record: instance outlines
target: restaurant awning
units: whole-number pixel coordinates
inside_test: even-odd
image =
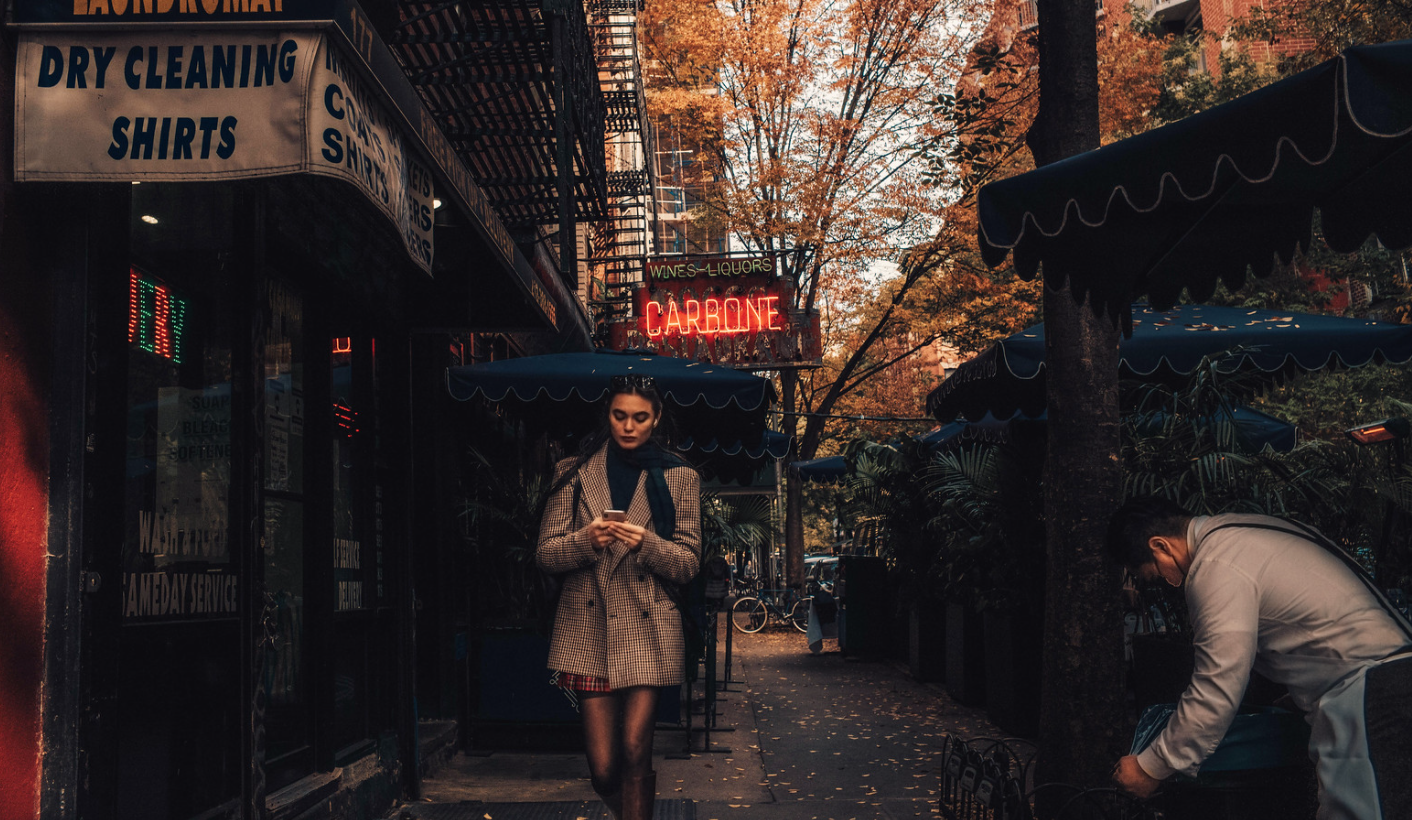
[[[769,380],[725,366],[631,350],[627,351],[596,350],[591,352],[542,355],[448,368],[448,388],[454,398],[464,401],[480,396],[495,402],[511,397],[525,402],[536,400],[598,402],[607,395],[613,375],[652,377],[664,399],[680,407],[704,406],[714,410],[762,411],[776,399],[773,385]]]
[[[1047,428],[1047,413],[1031,416],[1020,413],[1004,419],[987,413],[976,422],[953,422],[921,438],[923,442],[939,450],[975,443],[999,444],[1040,445]],[[1231,409],[1230,421],[1236,426],[1238,443],[1247,452],[1258,452],[1267,445],[1282,453],[1293,450],[1297,443],[1299,433],[1294,425],[1249,407],[1236,406]],[[1150,431],[1161,425],[1166,415],[1160,411],[1147,415],[1142,421],[1143,428]]]
[[[848,475],[848,467],[844,456],[839,455],[789,463],[789,468],[791,475],[806,481],[835,484],[844,482]]]
[[[1185,287],[1194,302],[1209,299],[1219,279],[1235,290],[1245,280],[1247,267],[1260,277],[1270,272],[1276,258],[1288,263],[1296,248],[1310,242],[1314,209],[1319,208],[1324,238],[1335,251],[1352,252],[1372,234],[1393,249],[1412,245],[1412,149],[1412,40],[1351,48],[1333,60],[1209,110],[1171,124],[982,188],[978,195],[980,245],[985,262],[996,267],[1013,251],[1015,268],[1024,278],[1034,278],[1042,260],[1055,275],[1069,275],[1074,294],[1121,317],[1132,299],[1143,293],[1160,309],[1174,304]]]
[[[1186,304],[1163,312],[1139,303],[1132,306],[1132,335],[1119,342],[1120,376],[1176,386],[1183,383],[1204,357],[1237,347],[1242,350],[1224,364],[1227,368],[1260,372],[1278,378],[1331,366],[1356,367],[1376,362],[1405,363],[1412,360],[1412,326],[1336,316]],[[1006,420],[1018,412],[1036,417],[1045,411],[1044,327],[1042,323],[1013,334],[957,368],[927,397],[927,413],[946,423],[959,416],[978,420],[988,413]]]
[[[688,439],[719,449],[759,447],[766,430],[767,411],[777,397],[771,381],[733,368],[635,350],[623,351],[598,350],[591,352],[542,355],[448,368],[447,385],[452,398],[463,401],[479,398],[494,402],[512,402],[538,417],[554,419],[560,432],[591,427],[598,419],[587,411],[606,397],[613,376],[650,376],[662,396],[680,441]]]
[[[698,458],[704,456],[723,456],[756,459],[772,458],[779,459],[787,456],[793,438],[787,434],[766,430],[757,442],[744,440],[726,441],[714,438],[701,442],[689,438],[678,445],[678,449],[692,458]]]

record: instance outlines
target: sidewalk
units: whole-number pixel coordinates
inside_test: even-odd
[[[735,634],[734,685],[720,695],[718,731],[711,734],[713,753],[701,753],[701,735],[694,735],[697,752],[688,759],[675,759],[683,750],[684,732],[659,729],[655,741],[655,766],[658,773],[658,820],[718,820],[761,817],[770,820],[888,820],[935,816],[942,745],[948,732],[967,737],[997,733],[981,711],[954,704],[939,686],[919,684],[892,662],[857,661],[840,655],[830,640],[823,655],[810,655],[801,633],[776,630],[749,635]],[[581,754],[496,753],[480,757],[458,754],[447,767],[423,782],[424,801],[400,806],[391,816],[438,820],[596,820],[608,818],[590,788]]]

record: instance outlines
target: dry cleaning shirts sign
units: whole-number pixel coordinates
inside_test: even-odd
[[[305,172],[337,177],[353,184],[393,222],[414,262],[431,271],[433,192],[428,167],[415,158],[402,132],[351,59],[322,33],[209,31],[24,35],[20,42],[16,102],[15,178],[19,181],[182,181],[248,178]]]

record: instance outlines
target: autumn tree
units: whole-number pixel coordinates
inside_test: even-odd
[[[648,24],[647,55],[656,64],[672,64],[660,73],[672,86],[658,88],[648,101],[660,111],[700,111],[703,128],[719,127],[721,183],[711,204],[724,215],[734,235],[748,248],[763,251],[807,247],[809,254],[785,272],[794,287],[794,308],[802,311],[835,310],[844,316],[879,291],[878,262],[899,261],[907,250],[927,241],[937,229],[945,199],[943,191],[922,183],[923,166],[912,153],[917,140],[933,126],[928,102],[936,89],[952,86],[988,10],[987,0],[729,0],[719,3],[650,4],[647,14],[671,18],[669,24]],[[906,265],[888,281],[889,301],[869,317],[871,328],[848,328],[847,351],[833,368],[812,375],[787,370],[780,375],[786,430],[796,434],[794,458],[812,458],[840,399],[880,369],[871,357],[893,323],[896,309],[927,271],[921,265]],[[787,531],[789,581],[803,577],[798,486],[790,484]],[[845,341],[836,337],[825,341],[836,351]]]

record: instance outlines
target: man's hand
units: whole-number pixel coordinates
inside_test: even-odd
[[[630,551],[635,552],[640,550],[646,530],[644,527],[624,521],[625,522],[607,522],[614,537],[628,546]]]
[[[1141,766],[1135,756],[1129,755],[1120,758],[1114,768],[1112,778],[1121,791],[1139,799],[1148,799],[1155,793],[1163,781],[1151,777]]]

